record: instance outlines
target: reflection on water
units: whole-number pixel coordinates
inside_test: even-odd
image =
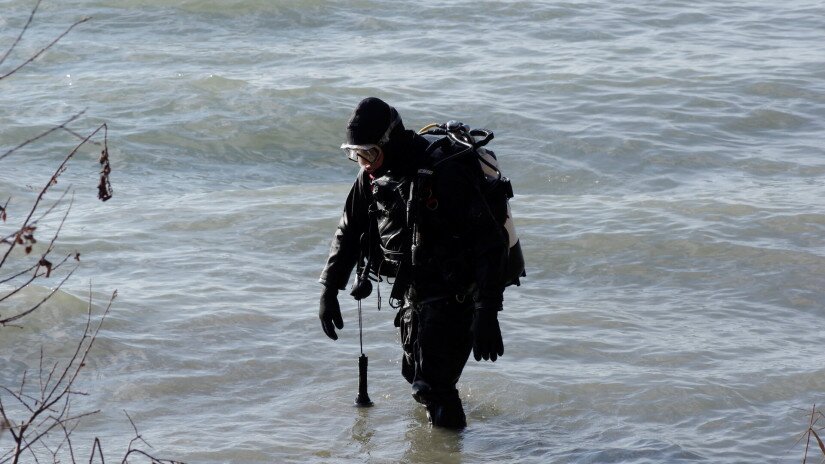
[[[369,455],[373,447],[371,441],[376,432],[370,421],[368,413],[368,408],[356,408],[355,421],[351,429],[351,435],[353,442],[357,443],[361,446],[359,450],[361,455]]]
[[[462,463],[463,439],[463,432],[433,427],[428,424],[424,406],[415,407],[412,421],[405,435],[408,446],[403,455],[401,462],[406,463],[429,463],[433,462],[455,464]]]
[[[423,406],[409,403],[407,411],[387,411],[383,411],[373,408],[354,408],[354,422],[350,429],[351,443],[357,446],[357,455],[366,462],[399,462],[411,464],[422,463],[436,463],[459,464],[463,462],[464,446],[464,432],[432,427],[429,423]],[[390,454],[386,448],[386,436],[382,441],[378,428],[386,427],[382,434],[395,436],[396,432],[403,432],[403,440],[398,441],[406,446],[399,461],[386,461],[385,457]],[[387,413],[393,416],[403,415],[406,430],[396,429],[394,425],[385,423]],[[399,439],[402,433],[398,433]]]

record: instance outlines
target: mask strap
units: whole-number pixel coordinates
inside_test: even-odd
[[[399,122],[400,118],[397,112],[393,109],[395,112],[395,117],[377,144],[381,146],[385,145],[389,140],[391,132]]]

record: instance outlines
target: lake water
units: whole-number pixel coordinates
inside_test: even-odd
[[[72,185],[76,197],[57,252],[81,252],[81,267],[49,305],[25,320],[23,329],[0,329],[0,385],[15,385],[25,367],[36,370],[41,345],[49,356],[66,356],[82,329],[90,280],[98,310],[113,289],[120,293],[79,385],[91,395],[75,400],[76,411],[102,409],[75,432],[75,447],[85,451],[99,435],[110,460],[124,449],[133,434],[126,410],[157,455],[189,462],[414,463],[682,463],[801,462],[803,448],[793,444],[807,426],[806,411],[825,400],[825,7],[818,1],[494,1],[180,0],[44,0],[30,30],[1,71],[35,52],[76,20],[91,16],[36,62],[0,83],[0,153],[86,109],[69,127],[82,135],[107,122],[115,198],[105,203],[95,201],[98,145],[83,148],[58,186]],[[493,146],[517,194],[511,203],[529,267],[522,286],[508,288],[501,317],[506,354],[496,363],[470,361],[459,385],[470,427],[460,434],[431,429],[400,374],[398,339],[387,304],[379,313],[372,297],[364,307],[364,350],[370,359],[371,410],[351,407],[357,391],[358,326],[354,302],[342,295],[345,326],[337,343],[325,338],[317,317],[318,275],[356,167],[339,152],[348,115],[361,97],[380,96],[398,109],[408,129],[453,119],[495,131]],[[3,235],[26,213],[36,191],[77,140],[63,132],[40,140],[0,162],[0,202],[12,195]],[[34,1],[0,0],[0,51],[8,48],[27,19]],[[28,289],[0,312],[35,301],[58,281],[50,279]]]

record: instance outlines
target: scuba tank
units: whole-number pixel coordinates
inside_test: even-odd
[[[480,169],[480,184],[482,193],[496,220],[507,234],[509,250],[504,279],[505,286],[520,285],[520,277],[526,276],[524,258],[519,239],[514,226],[509,200],[514,195],[510,179],[502,175],[494,152],[484,147],[495,137],[492,131],[481,129],[471,129],[459,121],[450,121],[444,124],[431,124],[421,129],[418,133],[426,137],[432,143],[427,151],[430,155],[441,147],[448,154],[434,161],[432,167],[436,171],[438,165],[449,159],[472,154],[477,157]],[[453,149],[447,149],[447,145],[452,145]]]

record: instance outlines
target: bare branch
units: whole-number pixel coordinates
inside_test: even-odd
[[[0,437],[10,436],[14,443],[13,449],[0,451],[0,464],[10,463],[17,464],[24,455],[34,462],[46,461],[61,462],[68,456],[76,464],[76,459],[72,436],[82,418],[99,412],[71,413],[71,404],[74,397],[86,395],[76,384],[117,295],[117,291],[113,292],[102,314],[94,317],[92,291],[90,283],[87,319],[82,334],[68,360],[46,362],[41,348],[37,379],[27,382],[27,371],[23,372],[18,392],[0,385]],[[108,145],[108,127],[104,122],[85,137],[67,126],[84,114],[85,110],[70,117],[63,123],[45,130],[0,154],[0,161],[58,131],[65,131],[81,141],[64,157],[37,195],[19,227],[5,238],[0,237],[0,243],[5,249],[0,252],[0,269],[9,262],[10,255],[19,244],[29,255],[37,242],[35,235],[39,222],[52,215],[63,202],[70,189],[66,189],[50,207],[45,208],[46,196],[67,168],[69,162],[85,144],[101,145],[92,139],[103,131],[102,147],[98,161],[100,165],[98,188],[98,197],[102,202],[112,198],[111,173]],[[49,261],[72,206],[70,202],[47,246],[37,245],[41,257],[36,263],[19,265],[27,269],[13,272],[11,276],[3,276],[0,284],[11,282],[16,288],[0,297],[2,303],[39,278],[48,277],[68,262],[72,254],[67,254],[56,264]],[[37,0],[28,18],[16,39],[0,58],[0,65],[7,64],[8,71],[0,71],[0,80],[11,76],[36,60],[60,41],[76,27],[91,18],[85,17],[73,23],[44,47],[17,64],[8,63],[34,21],[42,0]],[[148,458],[154,464],[177,464],[178,461],[158,459],[135,447],[142,445],[152,448],[140,434],[133,419],[126,413],[135,433],[122,460],[125,464],[132,455]],[[75,266],[71,270],[60,269],[61,274],[66,274],[52,291],[34,306],[11,317],[0,318],[0,330],[43,306],[63,286],[76,270]],[[103,448],[100,440],[95,438],[89,463],[98,459],[104,464]],[[0,204],[0,222],[7,222],[9,199]],[[15,404],[12,411],[2,402],[3,397]],[[73,257],[79,261],[79,254],[75,251]]]
[[[73,198],[72,198],[63,217],[60,222],[57,229],[52,237],[46,251],[41,256],[34,269],[32,276],[26,282],[0,298],[0,303],[17,293],[39,277],[43,276],[44,273],[37,274],[41,267],[46,267],[45,277],[49,277],[51,272],[55,267],[47,258],[54,248],[57,239],[64,225],[73,204]],[[35,307],[25,311],[20,315],[0,320],[0,327],[34,311]],[[61,265],[68,260],[68,254],[59,265]],[[44,299],[38,306],[44,302]]]
[[[51,42],[26,60],[10,71],[4,74],[0,75],[0,80],[7,78],[35,60],[41,55],[51,48],[71,31],[74,27],[91,19],[90,17],[85,17],[75,22],[61,34]]]
[[[81,140],[85,138],[83,135],[73,130],[66,127],[62,127],[63,130]],[[88,142],[94,145],[101,145],[101,142],[93,141]]]
[[[54,209],[62,203],[64,199],[71,189],[67,188],[55,202],[44,212],[36,219],[30,222],[31,225],[37,224],[50,214]],[[70,210],[72,204],[73,204],[73,195],[69,207]]]
[[[0,157],[0,161],[1,160],[18,150],[58,130],[65,129],[68,124],[74,121],[84,114],[86,110],[84,110],[79,112],[72,116],[66,121],[59,125],[51,128],[45,131],[34,137],[27,140],[3,153]]]
[[[100,456],[101,462],[101,463],[105,462],[105,460],[103,456],[103,452],[101,444],[99,438],[95,438],[91,455],[89,461],[90,464],[92,464],[95,456],[95,453],[98,452]]]
[[[31,219],[38,207],[44,196],[50,187],[56,184],[58,177],[65,171],[67,163],[70,161],[83,145],[95,135],[102,130],[104,130],[104,136],[107,137],[107,126],[104,122],[93,131],[70,152],[64,159],[52,175],[51,178],[42,189],[19,230],[23,231],[30,226]],[[0,261],[0,268],[5,262],[18,241],[13,241],[3,257]],[[103,152],[107,153],[108,151],[105,147]]]
[[[0,284],[4,284],[13,280],[29,272],[30,272],[38,266],[38,264],[34,264],[29,267],[21,271],[2,280],[0,280]],[[23,284],[24,287],[27,284]]]
[[[28,440],[26,444],[19,448],[19,452],[21,453],[32,448],[33,445],[39,442],[53,430],[63,424],[69,423],[93,415],[97,414],[101,411],[97,410],[64,418],[56,417],[51,417],[46,421],[50,424],[47,428]]]
[[[30,453],[36,462],[38,458],[34,450],[34,445],[39,444],[56,459],[60,449],[66,443],[71,449],[71,442],[68,436],[75,422],[99,411],[76,414],[70,414],[70,401],[73,396],[87,394],[73,388],[80,372],[86,365],[86,359],[101,329],[103,322],[110,312],[116,291],[110,298],[96,325],[92,324],[93,309],[92,292],[90,284],[89,306],[86,324],[80,339],[71,358],[58,370],[58,362],[49,370],[48,375],[44,376],[45,372],[42,353],[39,370],[39,399],[26,394],[26,377],[24,373],[19,392],[14,392],[5,387],[0,386],[0,390],[7,391],[29,414],[15,427],[11,426],[5,427],[12,433],[15,444],[14,452],[3,456],[0,462],[18,462],[22,454]],[[63,430],[64,438],[56,449],[51,448],[43,440],[57,428]],[[4,405],[0,401],[0,412],[4,424],[11,424]],[[74,453],[70,450],[72,457]]]
[[[802,462],[803,464],[807,463],[808,458],[808,454],[811,448],[811,439],[813,438],[822,455],[825,456],[825,443],[817,432],[814,427],[820,418],[825,417],[821,411],[816,409],[816,404],[814,403],[809,413],[805,415],[809,417],[808,427],[795,442],[794,446],[798,445],[804,438],[805,444]]]
[[[25,282],[18,285],[14,290],[0,298],[0,302],[1,302],[22,290],[38,278],[45,276],[48,277],[47,273],[38,273],[39,269],[42,264],[43,258],[38,262],[27,269],[1,282],[0,283],[5,283],[25,273],[30,272],[34,269],[32,276]],[[52,271],[57,270],[63,266],[73,254],[68,254],[57,264],[51,266]],[[1,327],[4,324],[0,324]]]
[[[67,449],[70,454],[71,462],[76,464],[76,460],[74,450],[71,439],[71,435],[79,424],[79,422],[74,423],[70,429],[66,429],[66,424],[62,423],[60,425],[64,435],[64,439],[58,448],[58,451],[62,447],[64,443],[67,445]]]
[[[23,36],[28,29],[31,24],[36,13],[42,0],[37,0],[26,23],[21,30],[18,36],[9,48],[0,59],[0,65],[2,65],[21,40]]]
[[[127,412],[123,410],[133,428],[135,436],[130,442],[121,464],[126,464],[128,461],[128,457],[133,454],[137,454],[149,458],[152,464],[185,464],[178,461],[162,459],[157,458],[139,449],[133,447],[136,442],[143,442],[147,447],[152,448],[152,446],[143,438],[134,422]]]
[[[36,310],[52,297],[56,292],[60,290],[63,285],[74,272],[78,268],[75,266],[53,290],[45,297],[38,303],[34,306],[23,312],[19,314],[0,320],[0,327],[6,326],[15,321],[30,314]]]
[[[44,212],[36,219],[29,222],[29,225],[36,225],[46,217],[52,213],[59,205],[63,203],[65,197],[71,189],[67,188],[53,204]],[[8,243],[10,239],[14,238],[19,231],[16,231],[0,239],[0,243]]]
[[[135,436],[129,443],[128,449],[132,449],[135,442],[139,441],[144,443],[147,447],[152,448],[152,447],[140,434],[134,422],[130,416],[129,416],[128,412],[124,410],[123,412],[127,417],[129,421],[132,426],[135,433]]]
[[[52,405],[69,392],[77,377],[84,366],[87,357],[95,341],[105,319],[109,313],[113,302],[117,295],[117,290],[113,292],[96,328],[90,332],[92,313],[91,283],[90,283],[88,316],[83,336],[77,346],[75,352],[68,363],[60,378],[56,380],[52,389],[45,397],[45,405]],[[86,345],[85,350],[83,348],[84,342],[88,337],[89,341]],[[74,364],[73,372],[69,372]],[[74,362],[79,359],[79,362]]]
[[[55,372],[57,372],[57,368],[61,365],[59,361],[55,361],[50,370],[49,368],[49,374],[46,378],[46,382],[43,382],[43,348],[41,345],[40,350],[40,390],[40,403],[46,403],[45,398],[43,398],[43,394],[46,390],[51,382]]]
[[[151,464],[186,464],[180,461],[164,459],[160,459],[153,456],[141,450],[137,449],[129,449],[120,464],[124,464],[128,462],[128,457],[132,454],[137,454],[141,455],[150,459]]]

